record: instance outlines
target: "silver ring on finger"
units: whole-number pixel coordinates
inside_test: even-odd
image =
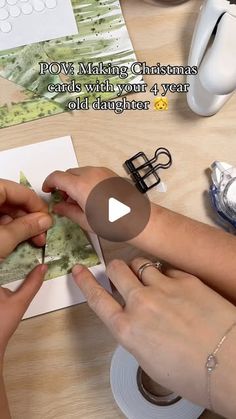
[[[142,282],[143,272],[144,274],[145,269],[150,268],[148,267],[153,267],[158,270],[161,271],[162,266],[161,262],[157,261],[158,262],[147,262],[143,264],[139,267],[138,272],[137,272],[139,280]]]

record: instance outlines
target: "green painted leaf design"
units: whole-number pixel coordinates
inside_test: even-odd
[[[65,93],[49,93],[46,86],[50,83],[62,83],[66,77],[62,75],[50,75],[40,76],[38,61],[44,61],[48,62],[59,61],[72,62],[76,63],[81,62],[86,63],[91,62],[95,64],[99,62],[107,63],[111,62],[115,65],[125,65],[130,66],[136,59],[129,37],[123,17],[120,5],[118,0],[73,0],[73,7],[79,31],[78,35],[65,37],[60,39],[53,40],[5,51],[0,52],[0,75],[14,82],[37,95],[54,101],[60,108],[53,109],[57,114],[62,106],[63,110],[68,101],[78,96],[78,93],[71,94]],[[94,83],[97,79],[101,82],[108,78],[107,76],[75,76],[67,77],[67,82],[74,78],[77,83],[81,83],[83,88],[79,96],[83,99],[86,95],[91,99],[96,99],[99,95],[103,99],[111,99],[117,96],[117,92],[113,92],[94,94],[87,94],[85,90],[84,85],[89,82]],[[130,73],[125,82],[132,83],[138,78]],[[115,85],[120,79],[116,76],[109,77],[111,83]],[[31,103],[28,103],[29,108],[33,107],[35,113],[35,106]],[[42,116],[48,113],[48,108],[46,112],[42,111]]]
[[[20,171],[20,184],[31,189],[32,187],[30,183],[22,171]]]
[[[47,234],[47,243],[45,255],[45,261],[48,265],[48,271],[45,279],[52,279],[70,273],[73,266],[77,263],[81,263],[88,267],[92,267],[100,263],[97,255],[90,243],[85,234],[79,226],[66,218],[53,214],[54,224]],[[42,249],[35,247],[29,243],[23,243],[17,247],[13,253],[0,265],[0,285],[12,282],[18,280],[24,279],[29,272],[42,261]],[[52,211],[53,205],[61,200],[60,192],[56,192],[52,194],[49,205],[50,210]],[[28,187],[32,187],[24,173],[20,171],[20,183]]]
[[[98,264],[99,260],[97,255],[86,236],[78,224],[74,223],[66,217],[63,217],[53,214],[54,224],[47,234],[47,242],[45,254],[45,261],[48,265],[48,271],[45,279],[51,279],[65,274],[71,272],[72,267],[77,263],[81,263],[88,267],[94,266]],[[53,205],[61,201],[61,197],[60,192],[57,191],[52,194],[49,207],[52,212]]]

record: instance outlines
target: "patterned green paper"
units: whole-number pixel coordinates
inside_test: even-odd
[[[91,62],[95,64],[99,62],[130,66],[136,59],[129,37],[118,0],[73,0],[73,7],[79,30],[78,35],[58,39],[0,52],[0,76],[7,79],[24,88],[25,98],[17,103],[5,104],[0,104],[0,127],[8,126],[63,112],[69,99],[75,98],[79,94],[57,93],[49,93],[46,86],[50,83],[70,82],[72,78],[83,85],[88,82],[93,83],[97,80],[101,82],[108,78],[107,76],[66,76],[62,74],[54,75],[39,76],[39,61],[46,61],[50,63],[54,61],[77,62],[87,63]],[[89,96],[90,101],[95,99],[100,95],[104,101],[118,96],[116,92],[86,94],[84,87],[79,97]],[[109,76],[110,82],[114,85],[121,81],[118,76]],[[138,78],[130,73],[125,82],[132,83]]]
[[[50,279],[61,276],[70,272],[72,267],[77,263],[81,263],[89,268],[100,263],[96,253],[95,252],[84,233],[79,226],[68,219],[68,218],[59,216],[55,214],[53,215],[54,225],[47,233],[47,242],[45,254],[45,261],[48,265],[48,272],[45,279]],[[50,205],[50,209],[52,210],[54,204],[61,201],[60,193],[56,192],[52,194]]]
[[[68,219],[57,215],[53,215],[54,220],[54,224],[47,234],[47,242],[45,256],[45,262],[48,266],[48,271],[45,279],[49,280],[55,278],[65,275],[71,272],[71,268],[77,263],[81,263],[87,267],[91,267],[100,263],[97,255],[84,233],[79,226]],[[42,248],[37,248],[29,243],[22,243],[4,262],[0,264],[0,285],[12,282],[18,280],[24,279],[29,272],[42,261]],[[57,193],[53,193],[50,202],[50,209],[52,210],[54,204],[60,201],[60,197]],[[20,183],[31,188],[31,185],[24,173],[20,172]]]

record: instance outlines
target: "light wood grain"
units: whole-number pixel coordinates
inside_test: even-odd
[[[234,163],[236,152],[235,127],[236,96],[229,102],[222,112],[211,118],[198,118],[187,108],[185,95],[171,95],[170,100],[170,108],[168,112],[159,112],[152,110],[145,112],[128,112],[118,116],[111,112],[100,112],[90,111],[60,115],[0,131],[0,150],[66,135],[72,136],[81,165],[101,165],[110,167],[124,176],[122,165],[126,158],[142,149],[151,156],[158,146],[165,146],[171,150],[174,160],[174,166],[163,177],[168,186],[168,193],[162,194],[153,190],[149,197],[165,206],[192,217],[213,224],[213,215],[206,195],[209,184],[206,169],[216,158]],[[106,329],[86,305],[82,305],[22,322],[11,341],[7,352],[5,373],[8,392],[13,419],[68,419],[72,418],[87,419],[116,419],[124,417],[113,400],[109,384],[109,372],[111,357],[117,345]],[[122,6],[138,60],[154,65],[157,61],[163,64],[186,64],[193,29],[200,3],[194,0],[177,7],[164,8],[151,6],[141,0],[122,0]],[[103,242],[106,259],[121,257],[129,259],[135,255],[136,250]],[[149,84],[162,81],[168,82],[171,78],[144,77]],[[142,95],[134,95],[134,99],[153,99],[149,93]],[[215,419],[216,415],[205,413],[204,418]],[[182,80],[180,77],[171,80]]]

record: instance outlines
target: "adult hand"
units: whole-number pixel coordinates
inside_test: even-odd
[[[70,169],[65,172],[59,171],[54,172],[47,177],[43,185],[43,191],[47,193],[54,191],[56,188],[63,192],[64,197],[64,201],[54,206],[53,211],[58,214],[69,218],[73,221],[80,224],[82,228],[88,231],[92,231],[89,225],[84,211],[85,211],[86,202],[89,195],[92,190],[99,182],[112,177],[117,177],[118,175],[109,169],[101,167],[84,167],[80,168]]]
[[[8,342],[10,338],[17,328],[23,316],[34,297],[42,285],[45,274],[47,271],[47,265],[39,265],[30,273],[22,284],[15,293],[6,288],[0,287],[0,372],[3,364],[3,359],[4,355]]]
[[[0,180],[0,260],[4,260],[14,249],[18,244],[29,239],[33,240],[35,245],[42,246],[45,244],[45,232],[49,229],[52,224],[52,220],[48,213],[48,208],[45,202],[37,196],[35,192],[17,183],[6,180]]]
[[[45,274],[47,271],[47,265],[39,265],[30,273],[15,293],[6,288],[0,287],[0,403],[1,419],[11,419],[3,378],[3,363],[5,351],[9,340],[17,328],[25,312],[36,294],[42,285]]]
[[[16,183],[6,180],[0,180],[0,261],[3,261],[15,248],[21,242],[31,239],[38,245],[43,245],[45,242],[45,232],[52,224],[52,219],[49,215],[47,205],[30,189]],[[16,293],[12,293],[9,289],[0,288],[0,327],[0,364],[4,353],[8,340],[16,328],[20,320],[34,296],[42,284],[43,278],[48,267],[41,265],[31,272],[28,277]]]
[[[49,229],[52,224],[52,220],[48,213],[48,206],[30,189],[11,181],[0,179],[0,263],[15,249],[18,244],[31,238],[36,246],[43,246],[45,243],[45,232]],[[5,419],[10,418],[10,414],[6,395],[2,376],[3,360],[6,347],[10,338],[16,329],[21,319],[35,295],[43,283],[44,276],[47,270],[47,266],[41,265],[33,270],[28,276],[17,291],[13,292],[5,288],[0,287],[0,404],[1,416]]]
[[[0,287],[0,403],[1,419],[11,419],[3,378],[3,361],[6,348],[10,338],[17,328],[23,315],[34,297],[40,288],[43,282],[44,276],[47,270],[47,265],[40,265],[33,270],[28,276],[17,291],[13,292],[5,288]]]
[[[183,271],[196,276],[231,301],[236,303],[236,284],[235,277],[236,261],[235,257],[236,245],[236,237],[225,232],[181,215],[155,204],[151,204],[151,217],[143,232],[132,240],[131,244],[137,247],[161,260],[165,261]],[[65,172],[54,172],[44,181],[43,189],[46,193],[58,188],[65,193],[65,201],[55,206],[54,211],[59,214],[65,216],[78,223],[87,231],[91,230],[84,212],[87,198],[93,187],[103,180],[117,175],[108,168],[87,167],[76,169],[72,169]],[[208,263],[214,259],[219,263]]]
[[[145,372],[155,381],[192,401],[207,407],[209,405],[205,364],[207,357],[215,348],[227,329],[236,319],[236,308],[230,303],[205,285],[196,277],[174,269],[167,269],[162,273],[152,266],[144,270],[141,283],[137,275],[140,266],[148,260],[142,259],[135,259],[130,267],[122,261],[114,261],[108,265],[107,274],[124,299],[124,306],[120,305],[110,294],[99,285],[94,277],[87,268],[77,265],[73,270],[74,279],[87,299],[90,306],[107,326],[118,341],[129,351],[134,355]],[[221,350],[220,363],[212,385],[214,407],[219,413],[224,414],[231,412],[231,418],[236,416],[236,404],[234,394],[236,370],[236,363],[231,361],[234,356],[236,340],[236,333],[228,338],[228,346]],[[222,377],[228,377],[226,382],[222,382]]]

